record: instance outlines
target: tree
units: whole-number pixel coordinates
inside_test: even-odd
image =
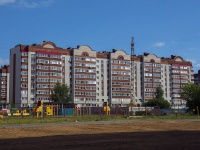
[[[200,111],[197,110],[200,108],[200,85],[197,85],[193,83],[188,83],[186,84],[182,87],[181,98],[185,100],[186,100],[186,105],[190,111],[196,110],[195,111],[196,113]]]
[[[170,103],[166,100],[163,98],[163,93],[164,93],[161,87],[157,87],[156,90],[155,95],[156,97],[150,100],[147,101],[149,102],[144,103],[144,106],[151,106],[149,107],[159,106],[161,109],[166,108],[170,108]]]
[[[170,108],[170,103],[166,100],[165,100],[162,98],[155,98],[153,99],[147,101],[149,102],[144,103],[144,106],[150,106],[151,107],[158,106],[162,109],[166,108]]]
[[[157,87],[156,90],[155,94],[156,98],[160,99],[163,98],[163,94],[164,92],[161,87]]]
[[[59,82],[57,82],[52,91],[51,96],[51,100],[53,100],[55,102],[64,103],[62,102],[69,103],[71,100],[70,88],[66,85],[64,84],[62,84]]]

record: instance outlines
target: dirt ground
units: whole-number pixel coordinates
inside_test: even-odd
[[[178,150],[179,149],[183,150],[185,149],[190,150],[194,149],[195,150],[199,149],[200,141],[200,120],[187,120],[183,121],[141,121],[119,122],[101,122],[81,123],[77,122],[73,123],[56,124],[38,125],[28,125],[6,126],[0,126],[0,150],[20,150],[24,149],[28,150],[45,149],[43,150],[59,149],[57,150],[64,149],[76,150],[91,149],[100,149],[104,150],[111,149],[122,149],[120,150],[134,149],[138,150],[143,149],[149,149],[153,150],[168,149],[172,150],[174,149]]]

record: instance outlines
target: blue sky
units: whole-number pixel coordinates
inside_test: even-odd
[[[113,49],[121,49],[130,54],[130,45],[131,37],[134,37],[135,41],[135,54],[138,55],[146,52],[154,54],[160,57],[169,57],[172,55],[178,55],[187,60],[192,61],[196,73],[200,66],[200,8],[200,0],[0,0],[0,65],[8,64],[9,60],[9,52],[11,48],[18,44],[23,44],[27,45],[35,43],[40,44],[45,40],[54,42],[59,47],[65,48],[70,47],[75,47],[78,45],[87,45],[97,51],[110,51]]]

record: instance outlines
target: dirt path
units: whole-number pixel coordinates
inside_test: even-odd
[[[14,149],[12,150],[21,149],[76,149],[128,149],[183,149],[198,149],[200,141],[200,121],[133,121],[129,122],[102,122],[80,123],[57,124],[39,125],[28,125],[16,126],[0,127],[0,150],[7,149]]]

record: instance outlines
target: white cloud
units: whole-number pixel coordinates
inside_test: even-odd
[[[31,8],[35,8],[39,6],[39,4],[35,2],[29,2],[25,0],[21,0],[16,3],[19,7]]]
[[[193,65],[193,66],[195,70],[195,72],[199,72],[197,71],[200,70],[200,63],[199,62],[195,65]]]
[[[200,67],[200,64],[196,64],[195,68],[196,67]]]
[[[187,57],[186,61],[189,61],[193,63],[191,64],[195,64],[196,62],[196,60],[194,59],[188,59]]]
[[[55,0],[40,0],[39,2],[35,0],[0,0],[0,5],[4,5],[8,4],[7,5],[9,4],[14,6],[17,7],[31,8],[44,7],[50,6],[54,1]]]
[[[0,5],[4,5],[14,3],[16,1],[14,0],[0,0]]]
[[[0,57],[0,66],[7,65],[9,64],[9,59],[4,59]]]
[[[158,42],[154,44],[153,43],[153,47],[162,47],[166,44],[163,42]]]
[[[48,6],[52,4],[53,2],[54,4],[54,0],[45,0],[41,2],[41,5],[44,6]]]
[[[190,48],[187,50],[191,50],[189,51],[194,50],[195,50],[195,48]]]

